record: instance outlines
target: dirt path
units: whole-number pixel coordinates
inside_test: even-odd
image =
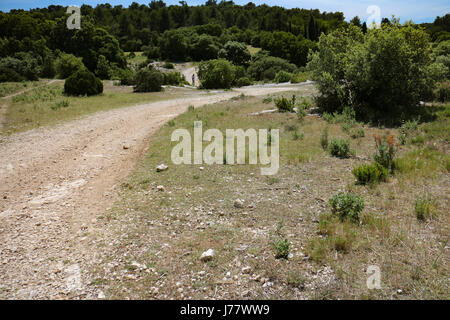
[[[40,128],[6,137],[0,144],[0,298],[25,299],[48,298],[97,298],[97,293],[91,291],[89,284],[83,281],[83,267],[86,261],[95,262],[97,246],[86,237],[86,232],[99,234],[103,232],[97,225],[97,217],[114,203],[114,185],[131,171],[147,146],[149,137],[165,122],[186,110],[189,105],[199,106],[224,100],[240,94],[257,95],[292,90],[292,86],[261,88],[245,88],[229,92],[218,91],[206,94],[199,92],[199,96],[140,105],[98,113],[78,120],[62,124],[54,128]]]
[[[64,80],[53,79],[41,85],[33,87],[31,87],[27,89],[19,91],[13,94],[6,96],[0,98],[5,100],[13,97],[24,93],[32,90],[38,88],[49,85],[58,81],[62,81]]]
[[[193,86],[197,86],[199,85],[197,73],[197,67],[190,67],[190,68],[183,70],[182,73],[189,84]],[[192,76],[195,75],[195,83],[192,82]]]
[[[4,101],[13,97],[24,93],[32,90],[38,88],[49,85],[58,81],[64,81],[62,80],[55,79],[47,82],[41,85],[22,90],[13,94],[6,96],[0,98],[0,132],[1,132],[3,125],[3,117],[7,109],[7,103],[2,103],[1,101],[3,98],[3,102]]]

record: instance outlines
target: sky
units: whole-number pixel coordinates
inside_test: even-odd
[[[417,23],[429,22],[433,22],[436,16],[442,16],[450,12],[450,1],[448,0],[379,0],[343,0],[339,1],[325,0],[253,0],[252,2],[256,4],[264,4],[282,6],[288,8],[293,8],[318,9],[329,12],[339,11],[343,12],[347,21],[357,15],[364,21],[369,20],[371,14],[367,12],[367,8],[372,5],[377,5],[380,9],[381,17],[390,17],[394,15],[402,21],[411,20]],[[12,9],[25,9],[46,7],[51,4],[67,6],[87,4],[93,6],[100,3],[109,3],[113,6],[120,5],[127,7],[133,2],[133,0],[106,0],[101,1],[91,0],[0,0],[0,11],[7,12]],[[207,0],[185,0],[190,5],[197,5],[205,3]],[[251,0],[234,0],[235,4],[247,4]],[[178,0],[165,0],[165,4],[178,4]],[[147,4],[152,0],[134,0],[136,2],[142,4]]]

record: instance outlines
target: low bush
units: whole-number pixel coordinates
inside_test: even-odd
[[[248,86],[253,84],[253,81],[248,77],[243,77],[235,80],[235,83],[236,87]]]
[[[441,102],[446,102],[450,101],[450,81],[445,81],[447,82],[443,82],[437,85],[437,87],[434,93],[435,99]]]
[[[345,219],[349,219],[354,222],[359,222],[359,217],[364,207],[364,201],[361,197],[350,192],[348,193],[340,192],[329,199],[329,203],[332,209],[332,214],[338,216],[341,221],[344,221]]]
[[[374,155],[374,160],[380,164],[391,172],[393,172],[394,168],[394,160],[395,154],[397,150],[397,146],[394,141],[395,140],[393,135],[388,135],[382,136],[374,135],[376,151]]]
[[[79,70],[73,74],[65,80],[64,89],[64,93],[68,95],[73,95],[77,96],[81,95],[85,95],[89,96],[101,94],[103,91],[103,85],[100,79],[94,76],[94,74],[87,70]]]
[[[86,69],[83,63],[81,58],[75,57],[74,55],[70,54],[61,53],[61,54],[57,59],[55,63],[56,70],[58,78],[65,79],[69,77],[78,71]]]
[[[328,147],[328,149],[331,155],[340,158],[347,158],[351,155],[350,145],[349,141],[345,139],[333,138]]]
[[[351,138],[356,139],[356,138],[360,138],[365,136],[365,133],[363,128],[356,128],[352,130],[351,129],[350,134]]]
[[[372,164],[363,164],[353,169],[352,173],[356,177],[358,183],[363,185],[368,184],[373,184],[382,181],[386,181],[387,177],[388,177],[388,173],[387,169],[380,165],[380,164],[376,162]]]
[[[297,96],[293,95],[290,100],[284,97],[285,96],[275,98],[274,103],[275,101],[275,106],[276,106],[279,112],[293,112],[295,104],[296,98],[296,97]]]
[[[281,58],[269,56],[264,52],[258,52],[253,58],[248,69],[248,72],[253,79],[260,81],[266,81],[264,80],[272,81],[275,77],[278,72],[282,70],[286,72],[292,73],[296,71],[297,67],[293,64],[289,63],[288,61]]]
[[[136,84],[136,72],[130,69],[121,69],[119,72],[118,77],[120,81],[120,85],[123,85],[132,86]]]
[[[415,212],[417,219],[422,221],[426,220],[434,215],[434,207],[432,199],[428,197],[421,197],[416,200],[415,205]]]
[[[300,121],[306,116],[307,112],[311,107],[311,103],[307,100],[306,99],[302,99],[297,105],[297,116]]]
[[[271,103],[273,101],[273,97],[272,96],[268,96],[264,98],[263,98],[262,102],[265,104]]]
[[[181,85],[186,83],[185,79],[184,78],[180,73],[180,72],[175,71],[173,72],[163,73],[163,78],[164,76],[163,83],[165,85],[171,85],[176,86]]]
[[[50,107],[51,109],[56,111],[57,110],[61,108],[65,108],[69,106],[70,104],[71,103],[67,100],[61,100],[63,101],[56,102],[55,105],[54,105]]]
[[[165,62],[162,67],[168,69],[174,69],[174,65],[173,64],[169,62]]]
[[[136,76],[136,80],[134,90],[136,92],[155,92],[163,90],[161,86],[163,83],[164,77],[162,73],[152,68],[145,68],[138,71]]]
[[[323,149],[326,150],[328,149],[328,127],[325,127],[323,131],[322,130],[321,138],[320,142]]]
[[[289,82],[293,76],[293,74],[282,70],[275,75],[274,81],[277,83]]]
[[[290,77],[290,82],[293,83],[297,83],[306,82],[308,79],[309,74],[307,73],[300,73],[293,74],[291,78]]]
[[[290,243],[288,239],[281,239],[283,240],[278,240],[274,242],[275,252],[275,257],[276,259],[280,259],[282,258],[287,260],[290,252]]]
[[[403,123],[399,129],[399,134],[397,138],[397,139],[401,145],[405,145],[407,141],[407,138],[412,135],[417,131],[419,121],[417,120],[409,120],[404,123]]]

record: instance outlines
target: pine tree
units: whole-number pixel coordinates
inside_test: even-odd
[[[362,31],[365,35],[367,32],[367,25],[365,21],[362,26]]]

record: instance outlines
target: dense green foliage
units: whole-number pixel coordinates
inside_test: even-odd
[[[68,95],[76,95],[74,96],[85,95],[90,96],[99,94],[103,92],[103,84],[94,74],[87,70],[79,70],[66,79],[64,86],[64,93]]]
[[[368,184],[373,184],[381,181],[385,181],[387,179],[388,173],[387,169],[385,168],[377,162],[371,164],[363,164],[353,169],[352,173],[356,177],[358,183],[363,185]]]
[[[364,207],[364,201],[361,197],[350,192],[348,193],[340,192],[329,199],[329,203],[332,209],[332,213],[338,216],[341,220],[350,219],[351,221],[358,222],[360,214]]]
[[[292,95],[291,99],[288,99],[283,96],[275,98],[274,101],[275,105],[277,108],[279,112],[293,112],[294,110],[296,100],[296,96],[294,95]]]
[[[62,53],[58,58],[55,63],[56,73],[59,78],[64,79],[68,78],[70,76],[76,72],[80,70],[84,70],[85,68],[81,58],[78,58],[71,54],[66,54]]]
[[[138,71],[136,76],[134,92],[154,92],[161,91],[164,78],[163,74],[159,71],[152,68],[143,68]]]
[[[347,158],[351,155],[350,145],[349,141],[345,139],[333,138],[335,139],[332,139],[328,146],[328,149],[331,155],[336,157],[343,158]]]
[[[292,73],[296,71],[296,66],[281,58],[269,56],[267,52],[263,51],[259,51],[253,58],[248,69],[248,73],[256,80],[273,80],[278,72],[283,71],[287,72]]]
[[[211,60],[200,63],[199,68],[198,76],[202,84],[202,87],[207,89],[220,88],[230,88],[232,84],[235,77],[234,69],[232,64],[226,60],[222,59],[214,59],[216,60]]]
[[[321,93],[317,100],[317,104],[323,111],[330,112],[343,110],[344,106],[349,106],[356,112],[356,116],[364,120],[383,120],[389,122],[399,122],[403,119],[419,112],[420,100],[431,99],[435,81],[443,78],[444,65],[434,62],[428,35],[422,30],[412,25],[401,26],[395,21],[390,25],[384,25],[379,29],[373,29],[364,34],[360,28],[352,25],[347,29],[336,30],[328,35],[322,35],[319,40],[318,51],[312,54],[308,67],[313,71]]]
[[[219,52],[219,57],[227,60],[231,62],[235,65],[246,65],[249,63],[251,56],[249,51],[247,47],[244,43],[233,41],[228,41],[224,46]]]

